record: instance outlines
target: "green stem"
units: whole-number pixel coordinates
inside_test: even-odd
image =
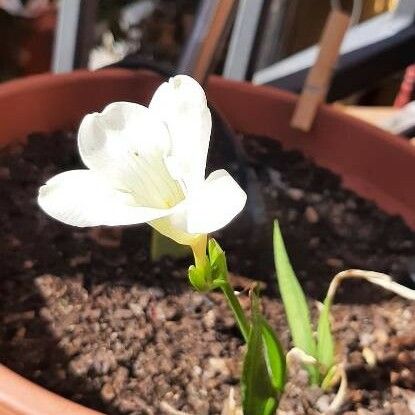
[[[221,282],[220,286],[234,315],[242,335],[244,338],[245,342],[247,342],[249,337],[250,325],[247,319],[239,301],[233,289],[227,280]]]

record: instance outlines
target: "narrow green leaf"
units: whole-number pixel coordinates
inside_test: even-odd
[[[216,240],[210,237],[208,244],[208,250],[210,263],[212,270],[212,280],[220,280],[227,281],[228,274],[226,256],[224,252]]]
[[[331,298],[326,298],[324,302],[323,307],[321,311],[318,323],[317,334],[317,359],[321,367],[323,378],[334,364],[334,349],[335,349],[333,336],[331,331],[330,316]]]
[[[314,339],[309,310],[304,293],[298,281],[290,263],[281,232],[278,221],[274,221],[274,258],[278,284],[284,306],[294,345],[313,357],[317,358],[317,350],[316,343]],[[314,366],[307,365],[307,369],[309,373],[311,382],[315,384],[319,383],[319,376],[318,369]]]
[[[263,318],[259,312],[258,299],[255,293],[252,293],[252,320],[249,338],[247,344],[247,350],[244,361],[241,383],[243,410],[244,415],[274,415],[278,406],[279,397],[283,387],[283,381],[280,379],[285,377],[285,373],[278,373],[278,361],[267,364],[265,353],[272,350],[268,356],[270,360],[274,358],[280,360],[282,356],[278,356],[279,347],[274,344],[273,340],[275,336],[270,334],[271,329],[263,324]],[[266,337],[267,347],[264,346],[265,342]]]
[[[273,330],[263,316],[261,316],[262,334],[265,361],[267,366],[269,376],[273,386],[277,390],[282,393],[284,389],[286,380],[286,361],[285,354],[281,345]]]

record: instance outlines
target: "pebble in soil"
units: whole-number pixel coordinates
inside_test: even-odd
[[[71,399],[112,414],[162,414],[161,403],[166,402],[175,408],[195,414],[218,414],[231,386],[238,382],[242,341],[221,296],[215,293],[204,296],[191,291],[185,278],[188,261],[174,262],[168,259],[152,265],[148,260],[149,229],[145,227],[82,229],[66,226],[50,219],[38,207],[35,199],[39,185],[58,172],[80,167],[73,134],[58,133],[47,136],[32,135],[25,147],[16,147],[0,153],[0,262],[3,270],[0,285],[0,358],[6,365],[41,384]],[[372,204],[341,188],[339,179],[325,170],[317,168],[296,153],[283,151],[268,140],[256,138],[245,141],[266,198],[269,218],[279,218],[296,269],[309,297],[321,299],[334,272],[350,266],[389,272],[403,280],[408,279],[408,263],[413,253],[413,234],[400,219],[384,214]],[[366,283],[347,285],[340,299],[347,303],[334,306],[334,327],[342,356],[347,356],[350,391],[343,413],[409,414],[414,405],[415,366],[414,305],[386,295]],[[250,278],[270,280],[274,276],[269,240],[262,246],[254,246],[244,234],[243,218],[218,236],[228,252],[231,269]],[[327,404],[327,396],[314,392],[300,399],[294,393],[286,399],[281,413],[312,413]],[[281,305],[277,299],[264,296],[264,308],[271,322],[281,334],[283,343],[288,347],[288,337]],[[250,284],[245,278],[235,278],[233,284],[242,288]],[[269,283],[268,295],[272,295],[274,283]],[[313,398],[319,403],[313,410]]]

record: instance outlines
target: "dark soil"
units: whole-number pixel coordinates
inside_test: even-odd
[[[169,413],[165,405],[193,414],[218,414],[231,386],[238,384],[242,341],[220,293],[202,295],[192,292],[186,280],[187,260],[173,261],[167,258],[153,265],[148,260],[149,230],[148,226],[107,229],[82,229],[66,226],[47,217],[36,204],[37,188],[55,173],[80,167],[74,134],[58,133],[48,136],[32,135],[25,146],[0,152],[0,261],[2,272],[0,286],[0,361],[30,379],[64,396],[110,414],[152,414]],[[287,348],[289,341],[281,304],[275,297],[270,230],[273,217],[279,218],[295,268],[315,311],[317,299],[321,301],[333,273],[350,266],[388,272],[402,281],[409,282],[415,236],[399,218],[387,216],[369,202],[342,188],[339,178],[305,160],[297,153],[285,152],[266,139],[249,139],[245,142],[266,198],[269,221],[265,234],[254,238],[243,217],[217,236],[228,253],[230,269],[249,278],[266,280],[267,289],[263,299],[265,311]],[[415,306],[363,283],[347,284],[339,298],[344,304],[334,306],[334,328],[340,344],[339,353],[347,362],[350,390],[343,414],[414,414],[415,364]],[[311,414],[323,410],[329,397],[313,390],[299,397],[293,385],[281,410],[281,414]],[[250,285],[250,279],[233,276],[234,285],[240,290]]]
[[[317,167],[298,152],[293,151],[285,152],[272,140],[257,137],[253,139],[245,139],[246,149],[252,165],[255,169],[266,202],[269,224],[264,228],[265,238],[261,238],[262,245],[258,246],[257,239],[247,238],[236,239],[224,236],[223,245],[228,249],[233,271],[254,278],[265,278],[272,281],[274,276],[271,236],[273,218],[279,220],[292,262],[298,276],[309,295],[319,300],[323,299],[330,281],[336,273],[347,268],[369,269],[390,274],[406,285],[413,285],[411,278],[415,257],[415,235],[399,217],[389,215],[378,209],[375,204],[343,188],[339,177],[322,168]],[[337,300],[347,302],[357,302],[374,301],[378,293],[381,298],[385,293],[377,289],[375,297],[373,286],[364,286],[360,283],[345,283]],[[241,239],[243,247],[247,247],[241,256]],[[258,261],[261,265],[260,275],[258,272]]]

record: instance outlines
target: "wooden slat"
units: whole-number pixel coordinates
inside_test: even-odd
[[[318,106],[325,100],[329,87],[333,69],[336,63],[339,53],[342,41],[349,25],[350,20],[350,16],[337,10],[331,10],[321,38],[319,54],[315,64],[310,70],[306,79],[304,87],[295,109],[293,117],[291,121],[291,126],[304,131],[309,131],[312,125],[317,112]]]
[[[227,29],[230,18],[236,2],[236,0],[220,0],[214,17],[203,44],[202,45],[199,56],[195,65],[193,77],[203,84],[214,60],[215,56],[217,56],[220,43],[222,42]]]

